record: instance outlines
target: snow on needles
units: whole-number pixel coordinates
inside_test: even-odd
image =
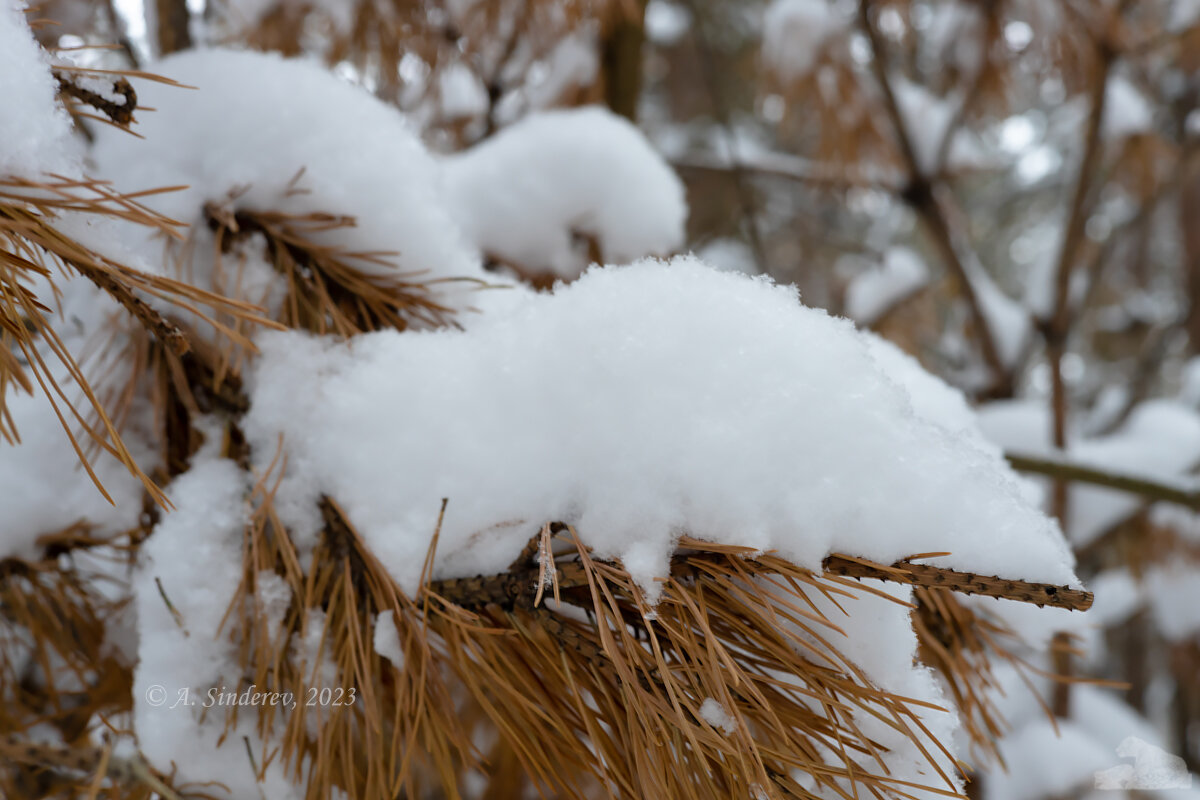
[[[627,268],[597,268],[551,295],[523,295],[505,314],[485,315],[467,331],[368,334],[346,343],[289,332],[264,335],[260,362],[251,377],[252,406],[244,425],[261,468],[273,459],[282,433],[288,473],[276,495],[289,528],[311,544],[320,525],[314,511],[321,492],[334,497],[404,591],[415,592],[442,498],[449,500],[438,549],[436,577],[502,572],[541,523],[552,520],[571,521],[600,557],[616,557],[649,592],[654,577],[664,575],[678,534],[775,551],[800,565],[818,569],[827,553],[842,552],[886,563],[920,552],[951,551],[939,564],[970,571],[1058,583],[1075,583],[1072,560],[1056,525],[1023,498],[1020,485],[995,449],[917,415],[901,374],[892,375],[851,323],[800,305],[794,290],[742,275],[718,272],[687,256],[670,262],[643,261]]]
[[[471,149],[446,159],[446,179],[452,204],[462,215],[461,224],[475,243],[488,254],[527,269],[568,277],[577,276],[590,261],[586,242],[579,242],[579,234],[594,237],[604,261],[618,263],[649,255],[667,255],[682,244],[687,210],[682,182],[638,130],[626,120],[598,107],[535,112]]]
[[[388,252],[401,272],[437,277],[483,277],[478,258],[454,224],[440,191],[439,168],[399,112],[356,87],[342,81],[317,64],[256,53],[214,49],[186,51],[146,67],[148,71],[173,79],[194,89],[137,80],[139,103],[157,110],[139,114],[138,139],[118,131],[100,132],[93,154],[101,175],[113,179],[122,190],[136,190],[185,185],[190,189],[147,197],[143,202],[168,216],[189,223],[199,222],[205,202],[229,202],[238,208],[302,215],[317,212],[354,216],[357,226],[324,231],[319,241],[355,252]],[[363,271],[373,271],[370,262],[355,262]]]
[[[29,30],[23,2],[0,2],[0,95],[3,99],[0,109],[0,177],[11,175],[36,178],[43,172],[66,173],[75,170],[77,161],[71,154],[70,121],[66,112],[56,102],[57,88],[46,58]]]

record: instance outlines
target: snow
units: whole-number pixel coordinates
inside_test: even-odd
[[[1170,641],[1185,641],[1200,633],[1200,574],[1194,563],[1176,562],[1150,568],[1145,577],[1146,585],[1154,588],[1147,592],[1152,616],[1159,631]]]
[[[1170,13],[1167,24],[1167,30],[1174,32],[1186,30],[1200,22],[1200,0],[1172,0]]]
[[[547,58],[534,64],[528,72],[522,91],[527,110],[547,108],[561,103],[573,88],[587,87],[595,84],[599,70],[596,24],[584,23],[556,43]],[[502,113],[506,110],[503,100],[497,109],[497,119],[504,124],[510,124],[517,119],[511,114]]]
[[[984,33],[984,17],[976,5],[958,0],[930,5],[930,17],[923,37],[935,54],[951,61],[961,70],[972,75],[979,67],[984,54],[981,37]]]
[[[752,248],[745,243],[737,239],[723,237],[706,243],[696,254],[698,258],[716,269],[753,275],[759,273]]]
[[[35,179],[46,173],[65,174],[77,170],[78,160],[72,150],[70,118],[56,101],[57,88],[46,55],[36,43],[28,27],[24,2],[0,3],[0,97],[4,98],[0,108],[0,177],[17,176]]]
[[[1119,568],[1103,572],[1089,580],[1089,589],[1095,594],[1095,601],[1088,613],[1090,623],[1105,628],[1112,627],[1122,623],[1135,613],[1144,601],[1143,593],[1139,584],[1127,569]]]
[[[964,269],[994,339],[998,356],[1004,365],[1010,367],[1018,363],[1033,332],[1032,320],[1027,309],[1004,292],[973,256],[968,256],[963,263]]]
[[[487,90],[476,74],[465,64],[457,61],[439,72],[439,82],[442,105],[441,109],[443,117],[447,119],[469,118],[487,111],[489,103]]]
[[[115,505],[109,503],[88,477],[46,395],[39,388],[30,396],[10,385],[3,403],[20,437],[19,444],[0,439],[0,505],[5,523],[0,528],[0,557],[36,558],[41,553],[35,542],[39,536],[56,533],[78,522],[87,522],[93,536],[113,536],[136,526],[142,505],[143,485],[112,455],[95,447],[60,399],[58,403],[78,442],[90,453],[89,462]],[[120,362],[121,334],[110,331],[107,319],[118,307],[87,280],[59,280],[60,302],[48,316],[98,395],[103,397],[129,377],[129,364]],[[150,410],[140,403],[132,409],[123,431],[123,440],[139,463],[150,463],[155,451],[145,440],[151,423]],[[85,419],[92,419],[91,406],[62,367],[54,367],[55,379]],[[41,280],[29,284],[35,295],[54,303],[48,282]],[[107,355],[99,347],[113,337],[113,345]],[[57,364],[47,349],[43,354],[51,364]]]
[[[765,60],[784,80],[796,80],[808,75],[826,42],[843,34],[848,28],[849,20],[827,0],[773,0],[766,10],[763,22],[763,49]]]
[[[140,116],[139,139],[120,132],[99,130],[93,154],[99,174],[125,190],[187,185],[188,189],[145,198],[143,202],[170,217],[188,223],[201,223],[203,205],[211,201],[245,209],[302,215],[317,212],[354,216],[356,227],[328,230],[313,237],[321,243],[355,252],[390,252],[397,271],[427,277],[484,277],[478,258],[452,220],[441,191],[439,168],[400,114],[360,88],[345,83],[317,64],[266,54],[216,49],[185,51],[145,68],[195,88],[185,89],[144,81],[134,81],[141,102],[157,110]],[[365,261],[353,262],[364,272],[386,273],[394,270]]]
[[[913,149],[918,168],[925,175],[931,175],[938,169],[940,150],[954,120],[962,100],[957,96],[943,98],[936,96],[923,86],[912,82],[897,73],[891,77],[891,84],[897,104]]]
[[[1172,400],[1153,400],[1141,404],[1119,430],[1107,436],[1069,440],[1066,461],[1095,467],[1115,473],[1171,482],[1176,482],[1200,461],[1200,418],[1194,410]],[[985,433],[1010,453],[1052,458],[1057,453],[1051,446],[1051,418],[1047,400],[1022,400],[991,403],[979,408],[980,423]],[[1073,485],[1070,490],[1070,512],[1068,516],[1068,537],[1077,546],[1085,546],[1139,509],[1144,501],[1132,494],[1084,485]]]
[[[1103,134],[1106,138],[1117,139],[1151,131],[1153,127],[1152,108],[1142,92],[1123,76],[1114,74],[1109,80],[1106,87],[1106,94],[1101,126]]]
[[[999,750],[1005,762],[1012,766],[1008,771],[992,770],[984,783],[984,800],[1033,800],[1037,798],[1069,795],[1073,790],[1092,785],[1095,772],[1111,765],[1116,756],[1091,738],[1090,731],[1071,721],[1059,720],[1056,727],[1050,720],[1044,718],[1033,721],[1000,741]]]
[[[974,447],[992,450],[998,455],[1001,451],[982,435],[974,412],[961,392],[925,370],[917,360],[886,339],[871,332],[860,332],[872,358],[880,369],[906,392],[914,413],[924,421],[942,428],[948,433],[963,439],[969,439]]]
[[[1153,790],[1153,795],[1191,800],[1199,795],[1184,788],[1193,783],[1181,759],[1169,752],[1167,745],[1151,723],[1136,713],[1122,699],[1119,692],[1081,684],[1072,685],[1069,719],[1056,719],[1058,732],[1011,665],[999,665],[995,670],[996,684],[988,693],[1011,729],[999,742],[1000,751],[1008,765],[1007,771],[996,765],[984,770],[983,795],[984,800],[1035,800],[1046,797],[1068,796],[1095,786],[1097,793],[1081,795],[1096,800],[1105,797],[1127,797],[1111,790],[1127,788]],[[1052,682],[1043,675],[1032,675],[1033,689],[1044,698],[1048,696]]]
[[[606,262],[624,262],[648,255],[667,255],[682,244],[687,210],[682,182],[630,122],[598,106],[534,113],[469,150],[445,159],[446,181],[451,202],[467,235],[485,252],[526,269],[568,277],[577,276],[589,263],[586,244],[578,242],[578,234],[594,237]]]
[[[965,570],[1058,583],[1075,583],[1069,554],[1054,523],[1024,501],[1020,483],[995,451],[920,418],[898,382],[879,367],[866,343],[849,322],[800,305],[793,290],[741,275],[717,272],[690,258],[590,270],[581,280],[550,295],[523,294],[506,314],[485,315],[467,331],[370,334],[342,343],[287,332],[262,336],[263,355],[251,377],[252,405],[244,426],[262,467],[273,459],[281,434],[289,471],[278,492],[286,522],[302,542],[316,535],[315,504],[320,492],[337,498],[357,530],[404,590],[414,593],[443,497],[449,499],[434,576],[475,575],[503,569],[546,520],[571,521],[600,557],[616,557],[652,595],[654,577],[665,574],[678,533],[777,552],[798,564],[818,569],[828,553],[839,551],[888,563],[917,552],[953,551],[936,563]]]
[[[241,578],[242,542],[250,511],[244,496],[250,491],[249,479],[232,461],[203,459],[173,483],[168,494],[176,510],[166,515],[139,552],[139,565],[133,584],[139,631],[138,663],[134,676],[134,728],[142,754],[159,770],[172,775],[177,783],[210,782],[216,776],[229,791],[216,796],[234,798],[262,796],[284,799],[304,795],[289,783],[278,759],[266,768],[266,778],[260,788],[241,738],[261,742],[254,714],[240,714],[237,725],[224,737],[225,715],[205,706],[213,703],[209,691],[242,691],[235,644],[220,636],[221,622]]]
[[[692,24],[692,14],[685,5],[667,0],[650,0],[645,7],[644,24],[647,38],[659,46],[670,46],[675,44],[686,35]]]
[[[914,717],[912,728],[923,731],[919,738],[924,751],[884,719],[861,709],[854,710],[854,723],[863,735],[878,745],[885,772],[894,780],[910,782],[907,791],[916,786],[951,788],[929,767],[930,757],[946,775],[956,775],[955,766],[934,742],[951,743],[958,726],[956,715],[946,712],[952,706],[943,693],[933,672],[917,661],[917,638],[911,624],[909,603],[914,601],[911,587],[864,578],[862,584],[867,591],[835,598],[815,593],[810,595],[816,611],[840,628],[843,634],[831,634],[828,641],[875,685],[894,696],[908,698],[929,706],[908,706]],[[913,796],[922,800],[946,796],[937,788],[916,791]],[[831,764],[840,763],[843,753],[828,751],[824,754]],[[837,669],[814,654],[809,654],[818,663]],[[792,623],[781,619],[781,624],[791,629]],[[846,797],[854,792],[846,783]],[[800,640],[809,640],[808,635],[800,634]]]
[[[0,439],[0,484],[3,488],[3,528],[0,532],[0,558],[15,557],[37,560],[41,552],[35,543],[40,536],[59,532],[76,523],[85,522],[92,536],[114,535],[136,527],[141,509],[142,485],[120,462],[105,451],[89,458],[101,484],[114,500],[115,506],[106,500],[87,475],[45,395],[10,392],[6,400],[6,410],[12,417],[22,440],[17,446]],[[135,456],[149,461],[152,452],[131,435],[125,443],[134,448]],[[82,446],[87,447],[89,439],[71,419],[73,433]],[[88,410],[87,401],[79,397],[74,404],[82,411]],[[66,384],[65,376],[60,376],[60,383]]]
[[[886,312],[925,286],[929,280],[929,273],[925,264],[916,253],[906,247],[894,247],[887,251],[878,265],[854,277],[846,289],[845,306],[847,315],[861,324],[869,325],[875,322]]]
[[[398,669],[402,669],[407,661],[400,641],[393,610],[389,609],[379,613],[376,618],[373,637],[373,646],[376,653],[387,659]]]
[[[700,716],[705,722],[727,734],[732,733],[737,729],[737,723],[733,716],[716,700],[712,698],[706,698],[699,709]]]

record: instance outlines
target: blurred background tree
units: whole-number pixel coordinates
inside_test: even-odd
[[[981,763],[972,795],[1007,799],[1082,796],[1096,771],[1117,760],[1114,739],[1136,734],[1181,755],[1192,772],[1200,771],[1200,498],[1193,475],[1200,453],[1200,3],[1195,0],[420,0],[147,0],[52,0],[41,8],[40,42],[90,67],[135,70],[158,55],[201,45],[235,45],[321,59],[338,75],[402,110],[432,150],[450,155],[481,144],[536,110],[601,103],[636,123],[685,181],[689,211],[685,246],[716,266],[797,284],[806,303],[846,316],[892,341],[974,400],[985,431],[1021,470],[1040,477],[1047,507],[1061,522],[1102,602],[1084,630],[1065,631],[1048,671],[1129,684],[1125,691],[1042,686],[1062,730],[1044,733],[1027,709],[999,699],[1001,761],[1035,764],[1038,752],[1071,752],[1039,781]],[[491,269],[544,286],[571,273],[489,250]],[[579,231],[579,267],[605,257],[603,240]],[[1072,658],[1072,634],[1087,645]]]

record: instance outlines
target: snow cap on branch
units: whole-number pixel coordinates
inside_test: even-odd
[[[682,244],[687,211],[682,182],[636,128],[626,120],[598,107],[534,113],[466,152],[446,158],[446,175],[450,197],[467,233],[484,252],[525,269],[565,277],[576,277],[591,260],[581,237],[593,237],[603,259],[617,264],[648,255],[667,255]]]
[[[147,70],[195,88],[191,89],[137,81],[138,98],[157,112],[142,114],[136,130],[144,140],[119,132],[100,133],[93,153],[101,174],[128,191],[186,184],[187,190],[148,197],[147,204],[166,215],[188,223],[198,222],[206,203],[229,203],[233,208],[301,215],[317,212],[353,216],[356,226],[329,229],[317,237],[320,243],[353,252],[393,253],[390,259],[402,273],[424,273],[424,277],[483,277],[478,257],[454,224],[441,192],[438,167],[400,113],[363,90],[342,81],[317,64],[265,54],[215,49],[186,51],[149,66]],[[372,262],[362,261],[363,270],[372,271]]]
[[[368,334],[345,343],[292,333],[269,334],[251,381],[252,405],[245,428],[257,460],[272,461],[282,433],[289,472],[275,498],[293,532],[313,537],[320,525],[312,510],[321,494],[330,494],[405,591],[415,591],[442,497],[449,499],[434,572],[436,578],[503,572],[538,526],[551,519],[571,522],[600,557],[615,557],[653,595],[653,578],[665,575],[678,534],[776,552],[797,564],[819,570],[824,556],[837,551],[887,564],[915,553],[952,551],[935,563],[966,571],[1063,584],[1075,582],[1071,557],[1054,522],[1026,501],[1019,483],[994,447],[934,423],[916,411],[906,387],[922,385],[878,358],[851,323],[800,305],[794,290],[741,275],[717,272],[692,257],[591,270],[577,283],[547,295],[524,296],[505,314],[486,315],[467,331]]]

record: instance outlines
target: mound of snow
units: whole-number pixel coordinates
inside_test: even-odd
[[[165,215],[187,223],[200,222],[206,202],[228,203],[235,208],[300,215],[318,212],[354,216],[356,227],[328,230],[317,237],[320,242],[354,252],[387,252],[399,271],[434,277],[483,277],[478,257],[452,220],[442,194],[439,168],[399,112],[359,88],[345,83],[317,64],[266,54],[216,49],[185,51],[148,66],[147,70],[195,88],[190,89],[136,80],[139,103],[156,111],[139,113],[138,139],[116,130],[99,133],[93,154],[99,173],[126,191],[185,185],[186,190],[151,196],[144,202]],[[362,261],[355,264],[366,271],[387,269]]]
[[[244,425],[264,469],[282,437],[289,471],[277,495],[286,522],[302,543],[320,529],[315,506],[321,492],[336,497],[366,541],[405,591],[415,591],[442,497],[449,500],[434,572],[440,577],[502,571],[545,520],[568,520],[601,557],[616,557],[646,587],[665,572],[679,533],[771,551],[814,569],[833,551],[889,562],[920,552],[952,551],[936,563],[962,570],[1073,584],[1072,559],[1054,522],[1027,502],[1015,477],[994,447],[925,418],[903,387],[912,381],[873,354],[873,346],[849,322],[800,305],[794,290],[742,275],[717,272],[690,258],[592,270],[552,295],[524,295],[504,314],[486,315],[468,331],[403,334],[380,332],[342,343],[291,332],[264,336],[262,356],[251,378],[252,406]]]
[[[77,170],[77,160],[72,154],[69,116],[56,102],[57,87],[45,55],[34,39],[28,25],[22,3],[5,2],[0,8],[0,97],[4,97],[0,109],[0,177],[14,175],[37,179],[43,172],[65,173]]]
[[[534,113],[469,150],[446,159],[446,181],[453,206],[465,231],[483,251],[526,269],[568,277],[578,276],[589,263],[586,243],[578,241],[580,235],[594,237],[605,262],[621,263],[649,255],[667,255],[682,244],[687,211],[682,182],[634,125],[604,109],[589,107]]]

